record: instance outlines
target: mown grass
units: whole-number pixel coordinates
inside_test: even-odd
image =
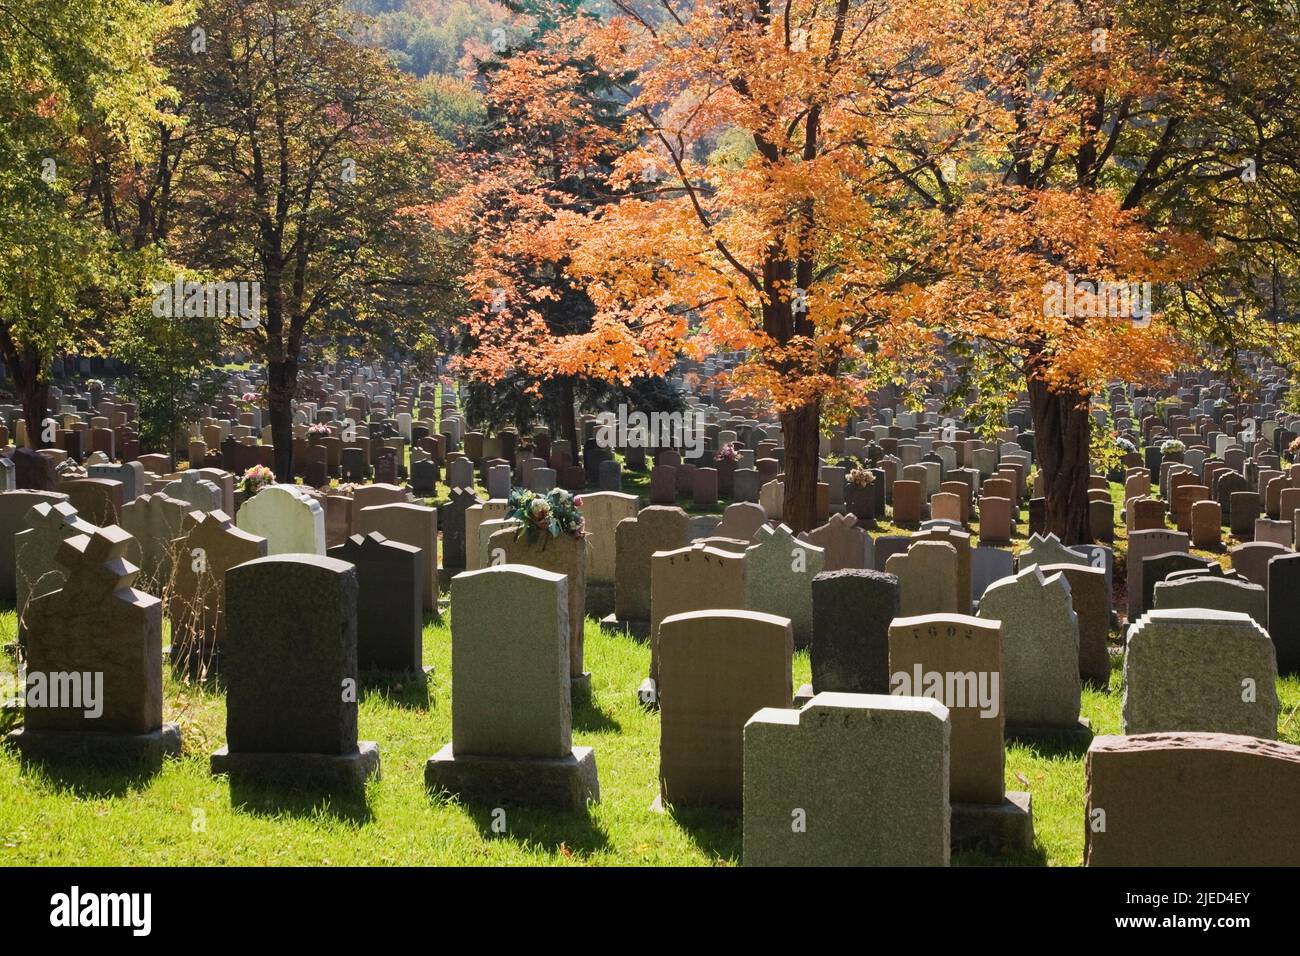
[[[167,676],[165,718],[182,724],[185,751],[149,779],[106,775],[85,769],[60,772],[24,765],[11,753],[0,753],[0,865],[737,865],[740,861],[740,815],[702,809],[662,815],[649,809],[657,791],[659,716],[636,705],[634,691],[648,667],[648,647],[627,638],[607,635],[588,620],[585,651],[593,679],[593,701],[574,710],[574,741],[595,748],[603,799],[584,816],[508,808],[504,835],[493,832],[492,808],[431,798],[423,788],[423,762],[450,739],[450,638],[447,623],[430,623],[425,630],[425,660],[435,668],[428,678],[390,684],[364,683],[359,715],[361,737],[380,743],[383,776],[368,786],[364,801],[319,801],[299,795],[256,790],[233,799],[228,781],[208,774],[208,755],[225,741],[223,694],[182,684]],[[963,853],[955,863],[1078,865],[1082,855],[1084,783],[1082,751],[1058,752],[1008,744],[1006,787],[1032,793],[1038,846],[1033,854],[998,859]],[[1119,671],[1107,692],[1085,692],[1083,711],[1099,734],[1119,730]],[[1283,681],[1283,738],[1300,744],[1300,680]],[[809,680],[809,658],[802,652],[795,657],[794,685]],[[12,632],[12,612],[0,620],[0,631]]]

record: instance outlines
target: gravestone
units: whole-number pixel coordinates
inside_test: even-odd
[[[355,565],[358,584],[357,611],[357,666],[359,671],[378,671],[417,674],[422,671],[422,598],[426,553],[418,547],[387,539],[379,532],[352,535],[342,544],[329,549],[328,556]]]
[[[895,554],[887,559],[884,570],[898,579],[900,597],[899,614],[903,616],[942,613],[958,613],[962,605],[958,598],[957,553],[953,545],[940,541],[915,541],[905,553]]]
[[[868,566],[869,536],[857,525],[858,519],[854,514],[832,514],[826,523],[808,532],[801,532],[798,537],[824,550],[823,570],[830,571],[854,568],[861,569]]]
[[[483,502],[469,489],[461,488],[453,488],[446,502],[438,510],[438,524],[442,532],[442,566],[448,574],[454,574],[466,568],[467,546],[467,510]]]
[[[184,516],[173,552],[176,556],[167,607],[171,628],[170,662],[173,669],[203,678],[219,669],[225,630],[225,572],[236,566],[267,555],[266,539],[239,530],[222,510],[209,512],[193,511]]]
[[[422,607],[427,612],[436,614],[438,593],[437,542],[437,509],[420,505],[400,503],[365,507],[360,510],[354,529],[356,533],[365,535],[375,531],[389,541],[397,542],[418,548],[424,557],[420,564]]]
[[[635,627],[635,622],[644,622],[647,635],[651,604],[651,558],[655,552],[676,550],[686,544],[689,518],[685,511],[675,506],[653,506],[639,510],[635,519],[623,519],[615,529],[616,571],[614,621],[607,622],[612,626],[620,624]]]
[[[156,772],[165,754],[180,754],[180,727],[162,722],[161,602],[131,586],[138,570],[124,558],[130,535],[112,525],[63,540],[56,558],[67,572],[63,587],[35,597],[28,604],[25,649],[26,672],[24,726],[8,735],[5,742],[21,751],[26,759],[55,762],[126,764]]]
[[[1045,577],[1060,573],[1069,584],[1071,605],[1077,616],[1079,641],[1078,670],[1081,679],[1088,685],[1096,689],[1108,688],[1110,677],[1110,659],[1107,642],[1109,627],[1109,599],[1103,570],[1083,565],[1065,564],[1055,565],[1036,565]]]
[[[1247,736],[1213,733],[1187,732],[1094,738],[1086,758],[1085,859],[1086,866],[1293,867],[1300,865],[1300,819],[1292,796],[1300,787],[1300,747]]]
[[[570,627],[569,648],[569,670],[574,694],[582,696],[590,693],[591,674],[584,668],[584,633],[588,550],[585,538],[564,534],[554,537],[544,534],[535,542],[530,542],[514,528],[505,528],[492,533],[488,543],[489,564],[493,565],[504,564],[525,565],[564,575],[568,578],[566,596],[569,603],[566,619]]]
[[[950,854],[949,729],[947,709],[935,700],[824,691],[799,710],[766,707],[753,715],[744,728],[744,784],[743,859],[745,866],[947,866]]]
[[[824,553],[822,549],[795,538],[788,527],[783,524],[773,528],[764,526],[758,533],[758,542],[745,551],[745,607],[754,611],[785,616],[790,620],[796,647],[806,647],[811,640],[813,612],[812,603],[812,578],[823,570]]]
[[[32,599],[62,588],[67,581],[67,570],[57,559],[63,544],[68,538],[78,535],[93,535],[97,527],[80,518],[73,506],[66,501],[50,502],[42,501],[30,509],[20,530],[13,538],[16,557],[16,596],[15,607],[17,631],[20,643],[24,640],[28,604]]]
[[[889,694],[889,625],[899,611],[899,583],[894,575],[871,570],[846,569],[818,574],[812,582],[813,630],[810,652],[812,676],[811,691],[858,694]]]
[[[1158,583],[1155,588],[1153,608],[1163,610],[1182,608],[1206,608],[1247,614],[1262,627],[1267,623],[1267,596],[1263,587],[1241,580],[1234,580],[1218,575],[1196,575],[1166,580]]]
[[[503,564],[457,575],[451,583],[452,627],[452,741],[426,762],[425,787],[434,792],[445,791],[486,806],[525,805],[580,811],[600,796],[593,748],[571,746],[569,601],[566,576],[533,567]]]
[[[240,529],[267,539],[269,556],[285,554],[313,554],[324,556],[326,551],[324,512],[319,502],[297,491],[294,485],[270,485],[262,489],[239,508],[236,524]]]
[[[951,727],[950,798],[953,807],[952,836],[954,846],[978,845],[1027,849],[1032,843],[1032,806],[1029,793],[1004,794],[1004,706],[1002,686],[1001,622],[957,614],[935,614],[896,618],[890,626],[891,694],[928,697],[948,707]]]
[[[651,559],[651,606],[650,610],[651,670],[649,681],[637,692],[643,703],[654,703],[658,691],[659,624],[667,617],[685,612],[705,610],[736,610],[745,608],[745,557],[698,544],[689,547],[655,553]]]
[[[164,590],[172,581],[177,553],[176,539],[181,535],[184,522],[191,509],[186,502],[171,498],[162,492],[142,495],[122,508],[121,525],[132,537],[127,553],[128,559],[141,570],[138,579],[143,589],[161,596]]]
[[[1300,554],[1292,554],[1272,558],[1268,565],[1268,631],[1274,644],[1279,674],[1290,675],[1300,673]]]
[[[662,802],[677,808],[702,805],[739,807],[742,803],[743,739],[745,724],[764,707],[787,707],[791,699],[792,634],[789,619],[744,609],[676,613],[663,619],[658,630],[660,689],[660,781]]]
[[[637,517],[639,500],[636,496],[613,491],[581,495],[581,504],[588,554],[586,612],[600,618],[614,610],[617,573],[617,527],[624,520]]]
[[[358,790],[368,777],[379,772],[378,745],[357,739],[358,684],[357,653],[357,574],[353,565],[319,554],[273,554],[231,568],[226,575],[226,631],[221,665],[227,700],[227,744],[211,755],[212,774],[228,774],[233,785],[255,782],[289,788]]]
[[[1039,565],[1033,565],[1014,576],[995,583],[983,594],[978,617],[1002,622],[1002,675],[1006,733],[1010,738],[1035,740],[1063,735],[1088,736],[1087,721],[1080,721],[1081,685],[1079,670],[1079,627],[1076,612],[1072,609],[1070,583],[1061,575],[1044,576]]]
[[[1169,552],[1188,552],[1189,536],[1185,533],[1163,530],[1131,531],[1129,538],[1127,565],[1128,614],[1130,622],[1134,622],[1142,615],[1143,585],[1143,561],[1146,557]]]
[[[1151,610],[1129,628],[1124,662],[1123,733],[1130,734],[1177,732],[1241,733],[1273,740],[1277,734],[1276,658],[1268,634],[1246,614],[1203,608],[1184,608],[1176,610]]]

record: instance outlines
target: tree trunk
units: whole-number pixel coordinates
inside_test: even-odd
[[[296,358],[278,358],[268,362],[268,397],[269,413],[274,449],[274,468],[277,482],[289,484],[294,481],[293,457],[292,401],[295,395],[298,364]]]
[[[570,443],[571,449],[571,459],[574,463],[578,462],[583,451],[583,444],[579,441],[574,412],[575,390],[574,378],[570,376],[560,376],[559,380],[560,386],[560,403],[558,429],[560,437]]]
[[[1052,391],[1043,381],[1032,379],[1028,382],[1035,436],[1035,451],[1043,478],[1044,494],[1044,532],[1054,532],[1066,546],[1093,542],[1089,522],[1088,486],[1090,471],[1090,427],[1087,395],[1073,390]]]
[[[47,446],[44,433],[44,422],[47,417],[49,385],[47,381],[37,379],[36,375],[27,375],[21,381],[19,389],[26,426],[28,447],[36,450]]]
[[[814,402],[781,415],[782,428],[785,449],[783,522],[795,533],[811,530],[816,524],[816,502],[819,473],[820,403]]]

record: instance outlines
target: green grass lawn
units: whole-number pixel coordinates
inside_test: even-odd
[[[423,762],[450,739],[450,638],[446,624],[430,624],[425,631],[425,659],[435,667],[427,682],[364,686],[359,717],[361,737],[380,743],[383,777],[368,786],[365,802],[314,803],[297,795],[258,791],[233,804],[228,781],[208,775],[208,754],[224,742],[224,696],[167,679],[165,717],[182,724],[185,750],[155,777],[130,779],[79,772],[55,776],[0,753],[0,865],[255,865],[516,865],[737,865],[741,859],[739,814],[702,809],[662,815],[649,810],[657,791],[659,718],[635,704],[635,688],[648,669],[648,647],[627,638],[605,635],[589,619],[586,637],[587,664],[593,675],[593,702],[574,709],[574,742],[595,747],[602,799],[586,816],[568,816],[540,810],[507,809],[507,833],[493,833],[491,808],[432,799],[423,787]],[[1032,793],[1038,846],[1028,857],[996,859],[965,853],[954,862],[1077,865],[1082,855],[1084,787],[1082,752],[1055,752],[1008,744],[1006,787]],[[1083,711],[1099,734],[1119,729],[1119,671],[1114,672],[1109,692],[1084,692]],[[1300,681],[1283,682],[1283,738],[1300,744]],[[810,679],[807,654],[795,655],[794,685]],[[13,631],[12,611],[0,620],[0,631]]]

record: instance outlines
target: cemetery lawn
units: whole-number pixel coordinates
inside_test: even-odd
[[[739,865],[741,845],[739,815],[707,810],[658,814],[649,809],[657,791],[658,715],[636,706],[634,690],[648,669],[649,648],[628,638],[605,635],[588,619],[585,654],[594,684],[593,703],[574,709],[574,743],[595,747],[602,798],[586,817],[508,808],[506,834],[494,834],[491,807],[463,807],[453,800],[429,798],[423,787],[423,762],[450,739],[450,633],[446,622],[425,626],[425,662],[435,667],[427,682],[363,683],[359,717],[361,738],[379,742],[384,779],[370,784],[365,802],[316,803],[299,795],[255,791],[234,807],[227,779],[208,775],[208,754],[225,742],[223,695],[180,684],[167,675],[165,719],[182,724],[185,751],[153,778],[127,778],[83,770],[57,775],[22,765],[11,752],[0,752],[0,865]],[[1006,788],[1032,792],[1038,845],[1031,855],[997,859],[969,853],[953,859],[957,864],[1079,865],[1082,855],[1084,791],[1083,751],[1034,749],[1011,743],[1007,749]],[[1084,691],[1083,711],[1099,734],[1119,730],[1119,669],[1114,670],[1109,692]],[[1281,737],[1300,745],[1300,680],[1282,683]],[[809,657],[802,651],[795,658],[794,686],[810,679]],[[0,616],[0,644],[13,640],[14,617],[11,611]],[[2,657],[0,671],[13,672],[13,659]]]

